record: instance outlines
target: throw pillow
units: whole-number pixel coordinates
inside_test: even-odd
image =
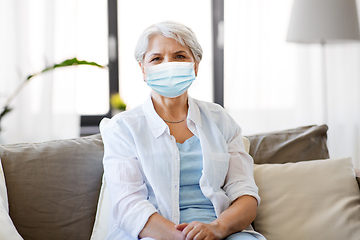
[[[274,239],[279,240],[292,238],[292,240],[339,239],[343,239],[352,240],[359,239],[360,233],[360,194],[350,157],[349,158],[334,159],[307,161],[295,163],[254,165],[254,172],[255,180],[259,188],[259,194],[262,200],[254,224],[256,231],[260,232],[269,240]]]
[[[323,159],[329,158],[329,155],[326,140],[327,142],[327,132],[328,128],[325,124],[320,126],[306,126],[297,128],[248,136],[246,136],[250,141],[250,154],[253,158],[255,164],[274,163],[296,162],[308,160]]]
[[[245,150],[248,154],[250,150],[250,143],[249,139],[245,138],[247,137],[242,137],[243,142],[244,144]]]
[[[0,155],[6,180],[9,208],[9,214],[15,227],[24,239],[49,240],[75,239],[80,240],[89,240],[91,235],[95,218],[103,171],[102,159],[103,153],[103,145],[100,134],[72,139],[57,140],[39,143],[25,143],[4,145],[0,146]]]
[[[1,158],[0,160],[0,227],[0,239],[18,240],[22,240],[23,239],[19,234],[16,229],[8,213],[8,204],[7,193],[4,175],[1,162]]]
[[[104,174],[102,178],[102,183],[100,192],[94,224],[93,229],[90,240],[101,240],[105,239],[106,236],[108,231],[108,222],[109,216],[111,209],[111,202],[110,195],[106,186],[106,182]],[[109,118],[103,118],[99,125],[100,131],[107,125],[110,120]]]
[[[94,226],[90,240],[104,240],[107,234],[108,230],[108,222],[109,216],[111,209],[111,204],[110,195],[107,189],[106,184],[105,178],[103,175],[102,184],[102,185],[99,197],[97,209]]]

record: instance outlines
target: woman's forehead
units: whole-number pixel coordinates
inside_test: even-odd
[[[174,39],[165,37],[165,36],[160,35],[156,35],[149,39],[148,49],[147,50],[147,54],[160,53],[168,52],[175,53],[180,51],[184,51],[190,53],[190,49],[186,46],[181,45],[179,42]]]

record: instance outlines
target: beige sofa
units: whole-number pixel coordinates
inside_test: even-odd
[[[247,136],[250,142],[250,153],[255,161],[254,172],[262,202],[258,210],[258,216],[253,224],[256,230],[262,233],[269,239],[360,239],[360,193],[359,186],[349,159],[330,159],[326,143],[327,139],[327,125],[320,126],[308,126],[276,132]],[[103,148],[101,136],[98,134],[74,139],[60,140],[38,143],[13,144],[0,146],[0,154],[7,192],[8,203],[3,198],[3,209],[0,214],[0,239],[53,240],[57,239],[94,240],[101,239],[106,232],[106,223],[101,222],[99,211],[103,203],[100,194],[102,183],[103,168],[102,164]],[[14,231],[2,229],[2,220],[14,225]]]

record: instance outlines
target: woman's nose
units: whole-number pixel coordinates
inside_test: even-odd
[[[166,63],[174,61],[175,60],[171,57],[173,56],[167,55],[165,55],[163,59],[162,63]]]
[[[171,61],[169,57],[165,57],[162,62],[163,63],[167,63]]]

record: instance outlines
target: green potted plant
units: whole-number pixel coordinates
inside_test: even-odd
[[[51,66],[47,67],[43,70],[34,74],[28,76],[24,82],[22,82],[12,95],[8,98],[4,105],[2,110],[0,110],[0,133],[1,131],[1,122],[2,118],[10,112],[11,112],[12,108],[10,106],[11,101],[15,98],[28,82],[34,77],[43,73],[57,68],[73,66],[84,65],[92,66],[100,68],[105,68],[108,66],[104,66],[94,62],[90,62],[82,60],[78,60],[77,58],[71,58],[73,59],[68,59],[58,64],[55,64]]]
[[[115,93],[111,95],[110,98],[111,111],[112,115],[114,115],[121,112],[126,110],[126,106],[127,106],[121,97],[119,93]]]

